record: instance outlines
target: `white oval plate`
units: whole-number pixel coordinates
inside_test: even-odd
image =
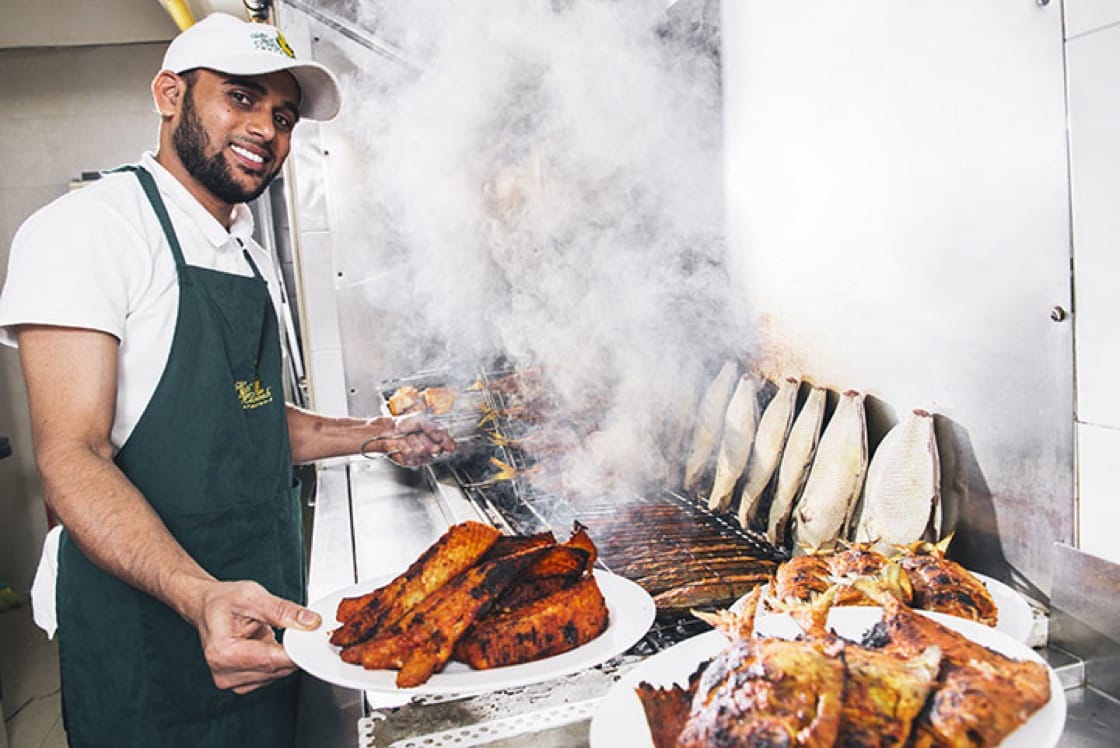
[[[726,638],[717,631],[710,631],[679,643],[648,658],[629,672],[611,688],[595,710],[590,727],[590,748],[653,748],[643,707],[634,689],[642,680],[656,686],[687,685],[689,677],[703,661],[712,657],[727,644]],[[1063,687],[1056,674],[1031,648],[1002,632],[982,624],[942,614],[921,612],[977,642],[1011,658],[1033,660],[1047,666],[1050,677],[1051,698],[1045,705],[1001,743],[1002,748],[1053,748],[1061,737],[1066,717],[1066,702]],[[882,615],[881,608],[863,607],[838,607],[830,611],[829,626],[842,636],[858,640]],[[799,634],[801,630],[788,615],[762,615],[756,622],[756,631],[766,635],[790,638]]]
[[[1034,617],[1031,608],[1022,595],[1004,583],[977,572],[970,572],[986,586],[997,606],[998,612],[997,625],[993,628],[1006,634],[1017,641],[1024,643],[1028,642],[1033,628]]]
[[[336,591],[307,606],[320,614],[324,622],[317,631],[307,632],[290,629],[285,631],[283,644],[290,658],[304,671],[322,680],[339,686],[368,691],[423,695],[470,694],[523,686],[567,675],[599,664],[627,650],[645,635],[654,619],[655,605],[649,594],[637,584],[611,573],[596,571],[595,576],[609,611],[609,626],[600,636],[573,650],[532,662],[484,670],[474,670],[465,664],[453,661],[423,684],[411,689],[399,689],[395,683],[397,670],[367,670],[358,665],[344,663],[339,656],[339,648],[328,643],[330,632],[342,624],[336,620],[337,605],[342,598],[364,594],[391,581],[395,575],[359,583]]]

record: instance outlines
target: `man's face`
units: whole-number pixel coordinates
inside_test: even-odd
[[[279,171],[289,152],[291,132],[298,118],[299,89],[294,78],[285,72],[246,77],[234,77],[201,69],[184,75],[188,83],[178,123],[172,134],[172,142],[177,155],[190,175],[204,188],[222,201],[230,204],[250,201],[260,195]]]

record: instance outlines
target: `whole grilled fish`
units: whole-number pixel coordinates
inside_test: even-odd
[[[924,410],[916,409],[888,432],[873,454],[868,470],[854,537],[856,542],[871,543],[886,547],[910,544],[922,539],[927,533],[935,539],[939,534],[940,504],[940,464],[932,414]]]
[[[758,425],[750,458],[745,471],[746,481],[740,498],[738,518],[742,527],[747,528],[757,513],[763,492],[770,483],[780,461],[792,423],[800,380],[788,377],[782,384],[764,411]]]
[[[832,549],[848,525],[862,488],[868,464],[868,452],[864,394],[853,389],[843,393],[835,411],[822,436],[807,479],[803,494],[795,510],[794,550],[816,551]]]
[[[713,511],[725,511],[729,507],[734,487],[747,465],[754,443],[759,420],[759,411],[757,399],[760,384],[751,374],[742,374],[736,386],[725,415],[713,486],[709,496],[708,508]]]
[[[770,510],[767,535],[769,541],[777,547],[785,543],[787,528],[794,504],[803,486],[817,448],[825,408],[827,391],[823,388],[813,386],[805,403],[793,422],[782,456],[778,472],[778,480]]]
[[[685,491],[691,493],[696,489],[713,452],[720,438],[725,414],[737,371],[737,365],[732,360],[724,363],[720,371],[705,392],[700,402],[693,434],[691,449],[685,465],[685,471],[682,485]]]

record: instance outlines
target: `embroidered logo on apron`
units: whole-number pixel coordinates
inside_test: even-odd
[[[262,387],[260,380],[256,379],[252,382],[241,380],[235,382],[234,386],[242,406],[242,410],[250,410],[271,403],[273,399],[272,387]]]

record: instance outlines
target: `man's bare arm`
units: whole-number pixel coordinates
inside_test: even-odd
[[[447,432],[423,416],[379,417],[368,419],[322,416],[288,404],[287,416],[293,463],[302,464],[325,458],[358,454],[369,439],[366,451],[388,453],[394,461],[406,466],[421,465],[441,455],[455,451],[455,444]]]
[[[109,334],[91,330],[45,326],[22,326],[17,333],[29,402],[34,450],[47,502],[75,542],[93,563],[116,577],[162,601],[198,628],[217,686],[243,693],[290,672],[294,667],[272,635],[270,626],[300,626],[296,616],[309,613],[293,603],[277,598],[252,582],[219,582],[195,562],[176,541],[145,498],[113,463],[110,435],[116,402],[118,340]],[[319,625],[312,613],[310,629]]]

